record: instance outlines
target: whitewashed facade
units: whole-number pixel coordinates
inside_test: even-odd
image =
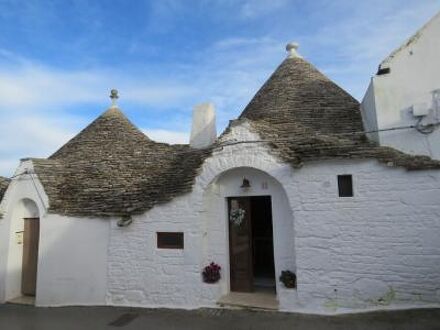
[[[38,258],[36,305],[43,306],[88,305],[102,305],[105,298],[107,286],[107,253],[110,224],[109,220],[65,217],[59,215],[47,213],[48,199],[43,187],[35,175],[20,175],[13,179],[0,205],[4,217],[0,221],[0,302],[5,302],[21,296],[21,289],[23,242],[23,218],[32,217],[40,217],[40,237]],[[15,173],[32,172],[33,168],[31,161],[24,160]]]
[[[276,275],[285,268],[295,271],[298,277],[298,289],[286,289],[277,281],[277,296],[280,310],[319,313],[334,313],[360,309],[393,308],[440,305],[440,220],[439,216],[440,194],[440,171],[409,172],[403,169],[387,167],[374,160],[313,162],[300,169],[295,169],[272,156],[266,146],[251,144],[237,144],[217,151],[204,164],[191,193],[154,208],[142,216],[137,216],[129,227],[121,228],[116,225],[117,220],[62,217],[45,213],[47,199],[37,177],[13,179],[1,206],[5,213],[0,225],[2,258],[1,263],[1,301],[6,301],[19,294],[20,252],[14,233],[20,225],[19,220],[28,209],[21,203],[33,200],[40,214],[41,227],[36,306],[88,305],[111,305],[184,308],[214,307],[221,296],[229,292],[226,196],[271,195],[273,202],[274,244]],[[185,248],[181,250],[161,250],[156,248],[155,235],[156,231],[182,231],[185,236]],[[199,271],[211,260],[223,266],[221,282],[215,284],[204,284]],[[338,196],[336,176],[340,174],[353,174],[355,197],[343,198]],[[234,128],[223,139],[255,140],[256,136],[245,123]],[[238,186],[245,172],[253,187],[244,193]],[[24,162],[18,171],[31,167],[30,162]]]
[[[368,135],[374,140],[385,146],[390,146],[408,153],[426,155],[440,160],[440,61],[440,12],[413,36],[380,64],[378,73],[373,77],[362,102],[362,112],[366,131],[380,131]],[[420,131],[415,127],[410,126],[420,126]],[[428,125],[435,125],[433,128]]]

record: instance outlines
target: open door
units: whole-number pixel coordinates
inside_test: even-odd
[[[37,267],[38,261],[39,232],[39,218],[25,218],[24,221],[23,252],[22,267],[22,295],[35,296],[36,292]]]
[[[253,292],[253,265],[252,242],[251,213],[251,207],[250,198],[246,197],[228,198],[228,207],[230,260],[230,281],[231,291],[246,292]]]

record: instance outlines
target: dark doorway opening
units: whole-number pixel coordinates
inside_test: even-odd
[[[273,236],[272,213],[271,199],[270,196],[259,196],[255,197],[251,197],[251,215],[252,229],[253,251],[253,284],[255,289],[275,289],[275,276],[274,257]]]
[[[245,292],[262,291],[271,291],[275,292],[275,277],[273,236],[271,196],[254,196],[252,197],[234,197],[228,198],[229,222],[230,267],[231,291]]]
[[[22,282],[21,291],[24,296],[36,296],[37,267],[38,263],[39,232],[39,218],[24,218],[23,254],[22,259]]]

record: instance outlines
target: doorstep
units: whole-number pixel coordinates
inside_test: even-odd
[[[35,306],[35,297],[33,296],[21,296],[12,299],[6,302],[9,304],[30,305]]]
[[[230,292],[230,293],[220,298],[217,304],[222,307],[237,307],[255,309],[260,309],[264,310],[277,311],[279,307],[279,304],[276,298],[276,294],[271,292],[255,292],[251,293],[237,292]]]

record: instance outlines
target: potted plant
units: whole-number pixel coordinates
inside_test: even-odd
[[[296,288],[296,274],[288,270],[285,270],[281,272],[281,277],[280,275],[279,280],[283,283],[286,288]]]
[[[220,280],[221,276],[220,274],[221,268],[217,263],[211,262],[208,266],[204,267],[203,272],[202,270],[203,281],[206,283],[212,284],[217,282]]]

